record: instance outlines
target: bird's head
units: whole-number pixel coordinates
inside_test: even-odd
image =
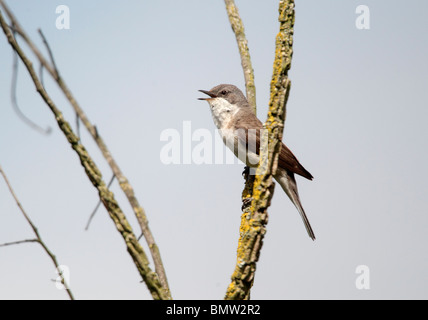
[[[207,94],[210,98],[199,98],[199,100],[207,100],[208,102],[212,99],[221,98],[227,100],[230,104],[242,106],[247,106],[248,102],[241,90],[235,86],[230,84],[221,84],[217,86],[208,91],[204,90],[198,90],[201,92]]]

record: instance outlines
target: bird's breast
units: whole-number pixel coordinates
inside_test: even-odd
[[[210,101],[211,112],[212,114],[213,120],[215,124],[218,129],[229,129],[233,122],[233,118],[237,111],[237,107],[226,100],[222,98],[215,98]]]

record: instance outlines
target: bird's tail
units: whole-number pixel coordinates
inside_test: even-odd
[[[300,201],[296,181],[293,173],[280,168],[278,168],[277,175],[276,173],[275,178],[282,188],[286,193],[295,206],[299,212],[304,224],[308,234],[312,240],[315,240],[315,235],[303,208]]]

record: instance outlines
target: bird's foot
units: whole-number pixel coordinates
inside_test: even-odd
[[[241,211],[243,211],[249,207],[249,205],[250,207],[253,199],[252,197],[248,197],[250,198],[246,198],[242,200],[242,204],[243,202],[241,209]]]
[[[244,169],[243,173],[242,171],[242,176],[245,177],[247,177],[248,176],[250,172],[250,168],[249,166],[245,166]]]

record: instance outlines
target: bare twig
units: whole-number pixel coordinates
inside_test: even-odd
[[[79,117],[76,111],[75,113],[75,117],[76,131],[78,138],[81,139],[80,128],[80,122]]]
[[[39,78],[42,85],[44,87],[43,71],[43,66],[41,63],[39,66]]]
[[[91,222],[95,215],[101,204],[101,201],[99,201],[94,209],[91,214],[88,220],[87,224],[85,228],[85,230],[88,230]],[[115,178],[115,176],[113,175],[108,184],[107,187],[110,188]]]
[[[65,95],[83,124],[93,138],[118,180],[121,188],[128,200],[136,216],[142,232],[145,238],[153,259],[155,270],[168,296],[170,294],[166,274],[161,257],[159,249],[155,241],[152,233],[148,225],[148,220],[144,210],[135,195],[133,188],[113,157],[104,141],[96,129],[95,125],[92,125],[88,118],[61,77],[57,80],[55,68],[51,66],[24,31],[21,27],[16,19],[3,0],[0,0],[0,4],[4,9],[9,19],[13,22],[17,32],[23,39],[36,56],[40,62],[56,81],[58,85]]]
[[[268,152],[267,172],[262,172],[259,167],[256,172],[252,194],[252,204],[249,210],[245,210],[241,218],[240,236],[237,253],[237,263],[232,277],[232,281],[227,290],[225,299],[250,299],[250,291],[254,281],[256,266],[262,246],[268,220],[267,210],[273,197],[274,185],[272,177],[276,170],[281,143],[286,111],[286,103],[289,95],[290,83],[287,75],[291,65],[294,19],[294,0],[279,0],[279,14],[280,30],[277,36],[273,74],[271,82],[271,92],[268,115],[265,127],[268,132],[268,150],[261,149],[261,153]]]
[[[5,246],[18,244],[32,242],[36,242],[40,244],[48,255],[57,269],[59,271],[59,264],[54,254],[49,250],[47,246],[43,241],[36,227],[27,214],[23,208],[14,191],[12,188],[10,183],[1,166],[0,167],[0,174],[2,175],[5,182],[9,190],[25,219],[31,227],[37,239],[31,239],[18,241],[7,243],[0,245],[1,246]],[[61,281],[66,289],[68,295],[71,300],[75,300],[73,295],[72,292],[68,286],[64,277],[60,272]],[[0,20],[1,18],[1,11],[0,13]]]
[[[4,247],[8,246],[17,245],[25,243],[38,243],[40,242],[39,239],[24,239],[26,240],[21,240],[12,242],[8,242],[0,244],[0,247]],[[0,170],[1,172],[1,167]]]
[[[19,118],[31,128],[36,131],[42,134],[47,135],[51,133],[52,129],[49,127],[45,129],[41,127],[25,115],[21,110],[18,104],[16,93],[17,92],[18,72],[18,56],[14,51],[13,56],[13,68],[11,84],[11,102],[14,109]]]
[[[54,56],[48,42],[41,29],[39,27],[38,32],[42,39],[43,43],[45,46],[48,52],[49,57],[53,68],[53,75],[52,73],[53,78],[57,81],[59,81],[61,77],[57,66],[55,61]],[[76,116],[75,122],[76,124],[76,132],[79,139],[81,138],[80,133],[80,124],[79,117],[77,112],[75,112]],[[42,62],[41,61],[40,68],[40,79],[43,85],[43,83],[42,73],[44,66]]]
[[[58,69],[56,65],[55,60],[50,47],[41,29],[38,29],[38,33],[39,33],[46,48],[48,52],[50,60],[52,64],[54,71],[55,75],[55,79],[59,81],[60,77]]]
[[[113,193],[108,189],[102,178],[101,173],[96,165],[86,150],[72,130],[70,126],[43,87],[39,80],[30,60],[26,56],[15,40],[0,11],[0,23],[10,45],[16,51],[26,67],[35,85],[37,91],[54,115],[59,127],[66,137],[72,148],[76,152],[85,171],[91,182],[98,191],[99,196],[119,232],[125,241],[128,251],[132,258],[141,276],[148,288],[154,299],[171,299],[170,294],[163,287],[159,280],[157,274],[150,269],[147,257],[140,243],[138,242],[132,229],[115,198]]]
[[[234,0],[224,0],[230,23],[234,32],[238,46],[240,54],[241,59],[241,63],[244,73],[245,82],[247,99],[249,103],[253,108],[256,112],[256,91],[254,79],[254,72],[252,66],[247,40],[245,34],[244,26],[239,14],[238,9],[235,4]]]

